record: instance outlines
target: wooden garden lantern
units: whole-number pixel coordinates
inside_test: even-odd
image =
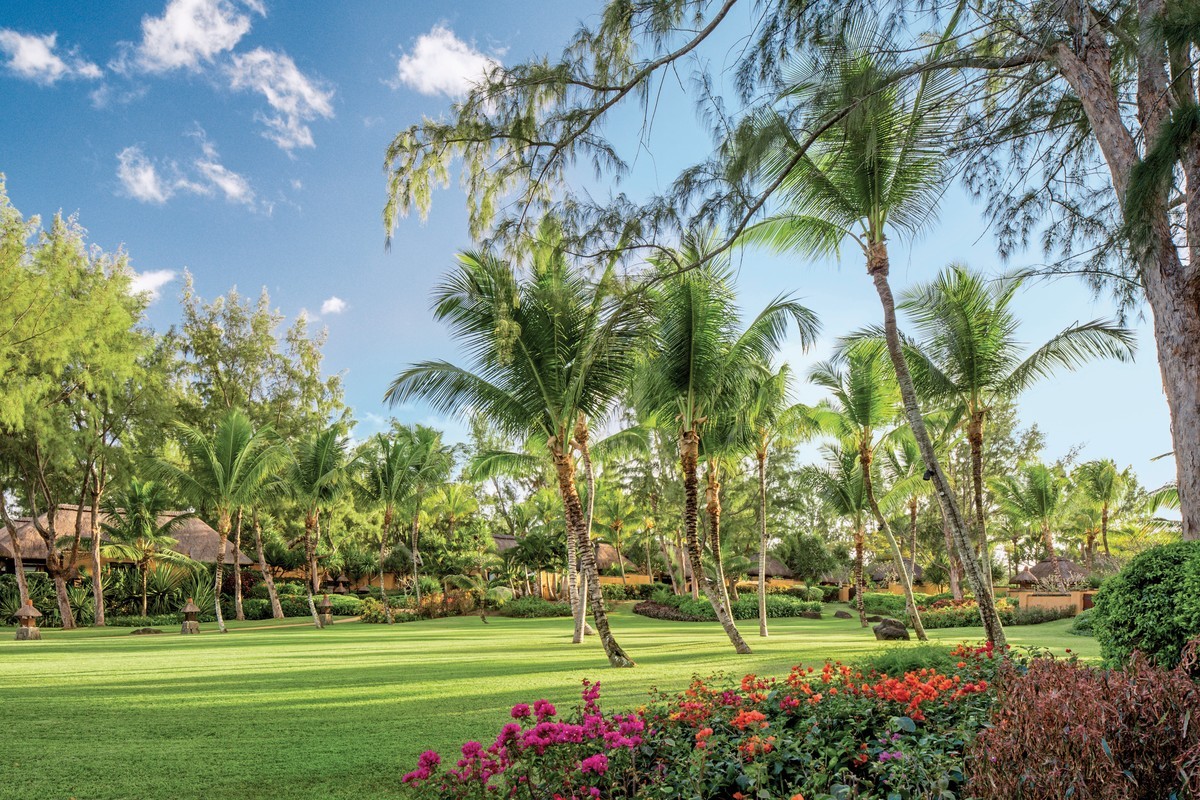
[[[349,579],[343,573],[336,578],[336,584],[335,593],[342,594],[348,594],[348,587]]]
[[[317,607],[319,614],[319,618],[322,626],[331,625],[333,621],[332,618],[332,603],[328,594],[325,594],[321,602]]]
[[[182,609],[184,619],[181,628],[181,634],[195,634],[199,633],[199,626],[198,615],[200,610],[194,602],[194,599],[189,597],[186,604]]]
[[[19,641],[26,640],[39,640],[43,637],[36,621],[44,615],[33,605],[31,600],[27,600],[25,604],[16,613],[18,624],[15,639]]]

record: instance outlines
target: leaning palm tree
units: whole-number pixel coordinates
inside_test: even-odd
[[[958,408],[962,416],[970,449],[974,518],[980,552],[986,569],[989,561],[984,494],[984,432],[988,414],[999,403],[1015,398],[1034,383],[1051,375],[1058,369],[1073,369],[1092,358],[1112,358],[1122,361],[1132,358],[1136,346],[1133,333],[1115,322],[1101,319],[1068,327],[1026,356],[1018,334],[1018,319],[1010,306],[1023,279],[1016,275],[989,279],[960,265],[951,265],[930,283],[905,292],[899,306],[913,322],[919,339],[906,350],[917,389],[933,402]]]
[[[214,602],[219,631],[226,632],[220,604],[223,566],[226,546],[234,515],[254,502],[265,483],[283,467],[287,458],[286,449],[277,441],[269,425],[255,429],[244,413],[234,408],[218,422],[216,430],[211,433],[177,422],[175,429],[181,445],[184,466],[161,458],[152,464],[152,473],[173,485],[193,506],[214,519],[219,537],[215,573]]]
[[[108,559],[126,559],[133,562],[140,575],[142,616],[148,615],[148,580],[151,569],[158,563],[191,567],[197,566],[192,559],[172,549],[178,542],[171,534],[184,523],[195,516],[192,512],[168,514],[173,504],[164,486],[153,481],[140,481],[134,477],[126,490],[108,496],[105,505],[106,520],[99,526],[108,535],[110,543],[100,547],[101,554]]]
[[[316,628],[323,627],[315,606],[313,595],[320,591],[321,575],[318,566],[318,552],[321,532],[320,521],[321,512],[327,509],[350,488],[349,479],[353,462],[349,461],[347,438],[341,426],[336,424],[313,434],[297,443],[292,449],[292,457],[283,478],[289,496],[301,509],[304,519],[304,535],[305,567],[307,572],[306,591],[309,608]]]
[[[908,616],[919,639],[927,640],[913,593],[911,576],[889,522],[880,507],[874,485],[875,458],[878,447],[887,447],[888,439],[897,432],[901,417],[898,392],[893,369],[886,359],[884,350],[875,343],[867,341],[843,349],[835,359],[816,364],[809,373],[810,381],[830,391],[834,402],[820,404],[813,413],[818,425],[857,452],[868,506],[878,528],[888,543],[895,569],[904,593]],[[908,476],[911,482],[920,481],[920,476]]]
[[[1124,493],[1129,482],[1128,470],[1123,472],[1118,470],[1111,458],[1086,462],[1078,466],[1072,476],[1086,497],[1100,507],[1099,529],[1102,547],[1106,556],[1111,556],[1108,539],[1108,532],[1113,512]]]
[[[1060,471],[1039,463],[1022,466],[1016,475],[1006,475],[992,481],[991,487],[999,500],[1002,509],[1013,518],[1037,526],[1041,535],[1046,557],[1050,562],[1058,588],[1065,588],[1066,582],[1055,546],[1053,528],[1065,506],[1067,481]]]
[[[584,591],[609,662],[614,667],[634,666],[612,635],[599,586],[596,565],[577,484],[576,431],[580,419],[601,420],[609,413],[618,394],[628,386],[646,330],[646,313],[640,295],[619,296],[617,283],[610,274],[594,282],[556,253],[541,254],[527,276],[518,279],[509,265],[488,252],[461,253],[458,266],[435,293],[435,316],[446,323],[473,358],[470,370],[444,361],[426,361],[410,367],[394,380],[385,397],[391,404],[420,396],[445,413],[482,413],[505,434],[521,440],[535,436],[544,443],[553,462],[567,524],[568,541],[578,553],[586,580]]]
[[[845,32],[814,47],[807,62],[795,64],[775,111],[754,116],[729,139],[730,179],[778,185],[781,209],[746,232],[746,240],[778,250],[825,255],[835,254],[844,243],[859,248],[882,307],[884,340],[896,374],[904,409],[979,606],[988,641],[1002,645],[1005,640],[988,576],[974,554],[967,525],[929,436],[898,328],[895,301],[889,282],[890,262],[888,243],[892,236],[915,235],[930,223],[950,177],[945,159],[954,105],[948,96],[948,73],[925,71],[905,80],[898,59],[903,47],[884,41],[860,24],[850,24]],[[931,48],[931,59],[939,56],[951,39],[950,32]],[[797,129],[820,132],[806,149]]]
[[[804,346],[811,344],[818,328],[814,313],[787,296],[775,299],[742,330],[735,301],[728,258],[707,255],[709,238],[691,235],[684,243],[680,263],[703,263],[703,268],[664,279],[656,291],[654,315],[658,326],[657,339],[642,368],[634,403],[676,435],[684,486],[684,533],[694,587],[699,584],[737,653],[751,652],[722,601],[722,589],[705,574],[698,532],[698,465],[702,438],[711,420],[715,428],[719,416],[731,421],[749,399],[754,373],[776,353],[793,322]]]

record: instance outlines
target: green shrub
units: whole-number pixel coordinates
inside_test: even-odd
[[[126,615],[106,617],[106,625],[110,627],[127,628],[162,627],[177,626],[182,622],[182,614],[165,614],[152,616]]]
[[[813,586],[806,589],[804,599],[809,601],[822,602],[825,600],[825,592],[820,586]]]
[[[602,594],[605,600],[611,602],[624,601],[632,599],[631,594],[637,594],[628,590],[636,587],[630,587],[620,584],[601,584]]]
[[[873,651],[856,659],[857,664],[864,672],[873,669],[882,674],[896,676],[926,668],[931,668],[943,672],[951,672],[959,658],[951,655],[952,649],[948,646],[926,643],[913,646],[895,646],[879,651]]]
[[[1094,635],[1093,621],[1094,619],[1094,609],[1089,609],[1082,612],[1074,618],[1070,633],[1082,636],[1090,636]]]
[[[1175,543],[1147,550],[1133,559],[1115,576],[1106,580],[1096,595],[1092,624],[1104,658],[1116,663],[1125,663],[1136,649],[1161,666],[1169,669],[1178,664],[1184,646],[1188,640],[1200,635],[1200,541]]]
[[[387,615],[382,600],[367,598],[361,601],[361,608],[359,612],[360,620],[365,623],[378,624],[387,624]],[[416,621],[421,618],[410,611],[398,607],[393,603],[388,603],[392,608],[392,618],[395,623],[404,623]]]
[[[652,601],[657,605],[668,606],[680,612],[681,618],[689,621],[716,621],[716,615],[710,603],[705,599],[694,600],[688,595],[677,596],[666,593],[656,593]],[[802,600],[788,595],[776,594],[766,596],[767,614],[769,618],[799,617],[805,613],[822,612],[821,602]],[[756,596],[745,596],[731,603],[734,618],[740,620],[758,619],[758,601]],[[680,618],[674,616],[661,618]]]
[[[510,617],[526,618],[572,617],[570,604],[563,602],[553,602],[532,596],[512,600],[504,604],[500,611],[502,615]]]
[[[893,617],[902,619],[906,613],[906,602],[904,596],[888,593],[868,592],[863,594],[864,610],[869,614]],[[922,595],[916,594],[915,598],[920,605]]]

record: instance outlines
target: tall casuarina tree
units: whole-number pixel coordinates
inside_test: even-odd
[[[727,258],[708,258],[704,268],[667,278],[655,289],[656,340],[641,372],[636,403],[676,434],[685,492],[684,513],[685,542],[694,583],[698,581],[737,653],[751,652],[721,600],[721,590],[705,573],[698,534],[698,466],[701,437],[709,420],[722,415],[732,419],[749,399],[753,374],[775,354],[794,323],[805,347],[813,341],[819,326],[814,313],[791,298],[781,297],[771,302],[745,328],[741,328]],[[693,236],[679,254],[684,263],[701,259],[706,240]]]
[[[601,420],[611,411],[616,397],[628,387],[647,332],[648,313],[639,296],[623,297],[610,274],[594,282],[556,253],[540,253],[526,275],[519,279],[508,263],[487,252],[461,253],[458,264],[435,293],[434,317],[448,324],[452,333],[471,358],[470,369],[442,361],[425,361],[409,368],[395,378],[385,397],[391,404],[421,397],[443,412],[484,414],[503,432],[522,439],[535,436],[545,443],[554,466],[567,523],[568,541],[574,541],[585,576],[585,590],[597,631],[612,667],[634,666],[612,634],[599,585],[596,562],[577,485],[575,431],[580,419]]]
[[[215,573],[215,609],[219,630],[226,631],[220,606],[222,574],[227,542],[234,516],[240,510],[250,507],[258,498],[264,484],[283,468],[287,460],[287,450],[277,441],[269,425],[255,429],[244,412],[235,409],[226,414],[211,433],[180,423],[175,426],[183,454],[184,466],[162,459],[154,463],[153,472],[173,484],[192,505],[215,521],[219,539]]]

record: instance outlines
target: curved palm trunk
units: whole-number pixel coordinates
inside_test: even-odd
[[[959,601],[963,600],[963,594],[961,586],[959,564],[948,522],[943,514],[943,531],[947,555],[950,590],[954,600]]]
[[[255,537],[256,552],[262,576],[267,587],[273,619],[284,619],[284,614],[278,596],[272,575],[266,561],[262,541],[261,528],[258,517],[255,511],[252,521]]]
[[[385,585],[385,565],[387,536],[391,527],[394,510],[390,504],[385,507],[384,519],[380,534],[379,572],[381,599],[384,605],[387,624],[394,624],[394,616],[388,598]]]
[[[621,535],[620,537],[621,526],[619,522],[614,525],[614,532],[615,548],[623,586],[627,586],[626,571],[624,565],[624,560],[621,549]]]
[[[149,561],[147,560],[140,565],[141,581],[141,614],[143,617],[148,616],[148,579]]]
[[[760,636],[765,638],[769,636],[767,619],[766,596],[766,575],[768,534],[767,527],[766,463],[767,459],[767,452],[765,448],[760,448],[756,454],[759,485],[759,506],[760,540],[758,583],[757,589]]]
[[[577,544],[577,557],[582,559],[585,548],[591,551],[594,560],[595,553],[591,543],[591,534],[594,516],[595,480],[588,442],[589,434],[584,418],[580,416],[576,423],[574,434],[580,450],[583,465],[588,496],[584,526],[582,530],[586,532],[586,536],[579,536]],[[574,643],[580,643],[583,636],[595,635],[595,632],[588,623],[586,617],[587,603],[586,599],[589,595],[590,582],[596,582],[598,588],[598,570],[589,571],[580,568],[582,563],[577,563],[578,599],[575,620],[576,629]]]
[[[872,456],[868,442],[864,439],[860,447],[859,459],[862,468],[864,489],[868,504],[879,530],[884,534],[892,554],[894,565],[900,579],[905,598],[908,617],[920,641],[928,641],[913,593],[911,577],[902,556],[899,544],[885,518],[882,514],[875,497],[871,472]]]
[[[876,241],[869,244],[867,267],[883,307],[885,340],[896,374],[907,417],[930,477],[933,481],[937,496],[970,585],[975,594],[987,640],[995,645],[1005,646],[1006,639],[993,597],[990,576],[985,574],[973,551],[968,530],[927,430],[904,354],[897,323],[894,298],[888,281],[889,263],[886,242]]]
[[[910,519],[910,557],[915,569],[917,562],[917,544],[918,522],[918,502],[915,496],[910,501],[909,505]]]
[[[868,627],[865,609],[865,566],[864,561],[865,539],[865,533],[860,514],[855,521],[854,543],[855,553],[854,575],[855,591],[855,606],[859,616],[861,628]]]
[[[411,535],[412,547],[411,551],[412,557],[415,597],[419,609],[421,602],[421,592],[419,578],[419,567],[420,559],[418,547],[419,527],[419,507],[413,516]]]
[[[1101,540],[1104,553],[1106,557],[1111,556],[1107,535],[1108,531],[1109,515],[1109,505],[1106,501],[1102,506],[1101,513]]]
[[[235,611],[235,619],[241,621],[245,620],[243,605],[243,600],[240,559],[242,555],[241,541],[243,513],[240,508],[237,513],[234,535],[235,551],[233,562]]]
[[[687,551],[692,574],[693,593],[701,589],[738,654],[751,654],[751,649],[744,640],[722,601],[720,592],[704,572],[698,532],[698,482],[699,438],[695,430],[687,430],[680,433],[680,449],[681,465],[684,476],[685,502],[684,516]]]
[[[572,459],[559,446],[552,450],[570,539],[573,534],[577,541],[584,580],[583,588],[590,605],[597,632],[612,667],[631,667],[635,664],[622,649],[611,633],[599,584],[595,579],[596,567],[595,556],[587,530],[583,507],[575,485],[575,467]],[[580,605],[584,604],[581,596]]]
[[[575,645],[583,642],[583,627],[578,578],[578,545],[577,536],[568,523],[566,537],[567,561],[567,572],[566,579],[568,599],[571,610],[574,629],[572,641]],[[566,517],[565,506],[564,508],[564,520]]]
[[[720,495],[719,469],[715,459],[709,459],[706,471],[706,507],[709,529],[709,546],[712,552],[716,582],[720,590],[721,598],[726,614],[733,618],[727,579],[724,571],[723,556],[721,549],[720,526],[722,510]]]

